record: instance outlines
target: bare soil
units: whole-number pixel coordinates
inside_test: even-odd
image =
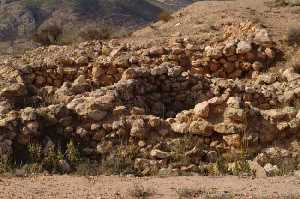
[[[246,198],[298,198],[300,195],[300,179],[293,177],[255,178],[257,179],[234,177],[235,176],[215,177],[194,176],[190,177],[169,177],[165,178],[153,177],[144,178],[128,177],[107,176],[89,177],[65,176],[43,176],[23,178],[0,178],[0,199],[36,199],[40,198],[47,199],[54,198],[58,199],[62,198],[83,199],[81,198],[92,199],[110,199],[125,198],[123,199],[138,198],[131,195],[137,191],[137,186],[144,189],[144,191],[151,194],[143,198],[160,199],[170,199],[179,198],[180,193],[183,195],[193,192],[192,198],[205,198],[204,195],[217,195],[221,198]]]

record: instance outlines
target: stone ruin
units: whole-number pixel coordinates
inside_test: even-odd
[[[43,148],[44,154],[51,145],[64,150],[68,141],[73,139],[78,144],[82,156],[91,160],[100,162],[114,158],[118,150],[122,149],[127,158],[128,147],[135,147],[136,151],[131,159],[134,168],[141,175],[152,175],[154,170],[172,172],[179,171],[200,172],[206,166],[216,162],[220,153],[239,153],[245,150],[258,154],[255,160],[262,166],[270,163],[269,159],[276,153],[284,153],[286,158],[294,157],[291,152],[280,148],[273,149],[273,153],[268,154],[268,147],[275,143],[288,144],[299,138],[300,116],[298,108],[300,93],[300,76],[290,68],[280,73],[264,73],[276,60],[278,50],[264,29],[257,29],[251,34],[247,32],[247,40],[230,39],[220,43],[204,47],[198,46],[184,39],[178,39],[169,47],[154,47],[143,49],[137,47],[122,45],[111,49],[109,44],[94,42],[81,44],[74,50],[69,47],[50,46],[49,48],[39,48],[16,60],[9,60],[0,67],[0,154],[2,158],[14,157],[17,162],[26,162],[26,147],[32,143],[39,143]],[[190,161],[186,162],[178,159],[178,150],[184,147],[181,155]],[[187,147],[181,142],[189,138],[191,139]],[[300,162],[296,162],[294,168],[296,169]]]

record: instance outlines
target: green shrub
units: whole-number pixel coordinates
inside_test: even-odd
[[[49,25],[45,27],[39,31],[36,32],[33,36],[33,41],[38,43],[44,46],[47,46],[51,44],[59,44],[59,40],[61,35],[62,35],[62,29],[58,26],[54,24],[55,25]]]
[[[111,26],[107,25],[101,25],[103,26],[95,27],[87,27],[81,30],[79,34],[80,37],[85,41],[99,40],[103,40],[110,39],[112,36],[112,30]]]
[[[33,164],[29,164],[25,165],[24,169],[25,169],[26,174],[31,175],[39,174],[43,172],[44,170],[41,164],[39,163],[31,163]]]
[[[42,163],[43,168],[49,171],[50,172],[55,173],[59,171],[59,160],[60,160],[64,159],[63,155],[58,149],[57,151],[54,145],[52,145],[48,147],[48,151],[46,155],[43,159],[41,165]]]
[[[7,172],[12,172],[12,163],[11,159],[10,159],[6,157],[0,157],[0,174],[9,173]]]
[[[42,149],[41,145],[33,143],[31,144],[29,144],[27,149],[29,154],[30,161],[34,163],[36,163],[41,162],[42,158]]]
[[[72,140],[67,144],[67,148],[65,153],[66,155],[67,160],[73,165],[75,165],[80,162],[81,159],[80,154],[78,148],[74,143]]]

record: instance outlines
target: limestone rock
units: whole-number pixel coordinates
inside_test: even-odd
[[[150,156],[154,158],[161,159],[166,159],[170,157],[170,153],[162,151],[158,149],[154,149],[150,152]]]
[[[208,122],[204,120],[198,120],[200,121],[195,121],[191,122],[190,127],[189,125],[189,130],[188,130],[190,134],[192,134],[204,136],[210,136],[212,133],[212,125]]]
[[[194,111],[195,114],[203,118],[207,118],[209,114],[209,104],[206,100],[205,102],[200,103],[195,106]]]
[[[237,45],[236,53],[239,54],[244,54],[249,52],[252,51],[252,44],[250,42],[244,41],[240,41]]]

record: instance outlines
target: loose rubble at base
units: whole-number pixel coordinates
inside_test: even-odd
[[[22,57],[5,60],[0,65],[0,158],[5,159],[12,158],[19,162],[24,162],[27,146],[35,142],[43,147],[42,153],[47,154],[49,147],[53,146],[58,150],[64,151],[69,140],[74,140],[79,147],[82,157],[99,163],[110,160],[116,161],[117,154],[130,160],[133,168],[140,175],[178,175],[182,173],[206,173],[219,164],[220,158],[235,154],[239,157],[246,152],[248,163],[257,176],[276,175],[286,169],[291,172],[300,170],[300,144],[299,140],[300,118],[299,106],[300,98],[300,75],[294,72],[291,67],[278,72],[266,72],[278,59],[280,52],[266,30],[258,27],[251,23],[246,23],[226,28],[224,41],[206,46],[200,45],[188,38],[172,38],[167,46],[136,46],[120,43],[116,40],[105,42],[96,41],[82,43],[76,46],[58,46],[42,47],[26,53]],[[71,170],[68,161],[62,157],[59,163],[65,172]],[[236,158],[228,157],[225,161],[232,160],[227,169],[237,170]]]

